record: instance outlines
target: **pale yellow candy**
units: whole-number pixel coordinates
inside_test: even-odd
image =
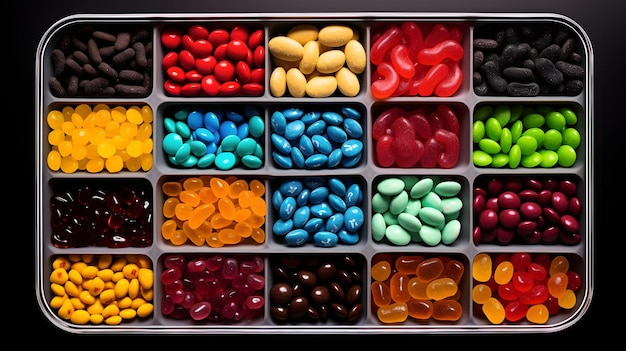
[[[286,92],[287,85],[286,76],[286,72],[284,68],[279,66],[275,68],[270,76],[269,84],[270,86],[270,91],[273,96],[278,97],[282,97]]]
[[[345,65],[346,59],[344,52],[342,50],[334,49],[325,52],[319,55],[316,67],[319,73],[326,74],[331,74],[336,72]]]
[[[298,67],[301,72],[306,75],[311,74],[316,68],[320,54],[319,42],[315,41],[308,41],[304,46],[304,50],[302,59],[301,59]]]
[[[333,76],[318,76],[309,80],[306,85],[306,94],[311,97],[317,98],[322,97],[327,97],[331,95],[336,91],[337,87],[337,79]]]
[[[342,67],[335,75],[338,89],[344,96],[353,97],[357,95],[360,91],[360,83],[358,78],[351,70],[346,67]]]
[[[339,47],[345,45],[348,41],[352,39],[354,34],[352,28],[344,25],[328,25],[320,29],[318,36],[318,40],[324,45],[331,47]]]
[[[295,40],[304,46],[308,42],[317,40],[319,32],[319,28],[314,25],[310,24],[300,24],[293,27],[287,32],[286,36],[290,38]]]
[[[344,50],[345,56],[346,64],[349,69],[356,74],[363,73],[366,67],[367,57],[366,52],[364,48],[360,42],[356,40],[350,40],[345,46]]]
[[[303,45],[297,41],[286,36],[276,36],[271,39],[268,43],[268,48],[272,56],[288,61],[296,61],[300,60],[303,56]]]
[[[292,68],[287,71],[286,76],[286,84],[291,96],[296,97],[304,97],[306,93],[307,80],[303,73],[299,69],[295,68]]]

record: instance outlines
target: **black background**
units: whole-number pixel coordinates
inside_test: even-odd
[[[504,349],[511,347],[541,349],[550,345],[558,350],[578,346],[603,347],[609,338],[617,338],[624,313],[624,296],[618,293],[625,267],[613,254],[617,254],[624,236],[617,212],[622,206],[624,182],[617,168],[622,160],[625,111],[626,79],[626,13],[620,0],[519,0],[515,1],[497,0],[325,0],[309,1],[287,0],[173,0],[105,0],[101,1],[75,0],[39,1],[19,0],[11,3],[1,40],[3,90],[10,98],[4,102],[9,108],[3,117],[6,128],[4,141],[5,181],[11,182],[4,192],[3,222],[7,224],[0,234],[4,239],[3,298],[2,318],[9,330],[5,335],[18,342],[39,344],[44,347],[83,348],[154,347],[154,342],[169,341],[177,348],[249,347],[254,348],[334,347],[339,342],[342,347],[359,346],[374,340],[380,342],[379,347],[407,347],[414,349],[439,345],[444,348],[461,347]],[[382,12],[501,12],[556,13],[569,17],[583,28],[591,40],[594,62],[593,129],[593,193],[595,207],[593,211],[595,250],[593,294],[591,307],[580,321],[563,331],[537,334],[434,335],[426,334],[324,335],[320,336],[296,335],[173,335],[158,333],[147,335],[94,335],[68,334],[50,323],[40,310],[34,294],[34,223],[34,174],[35,160],[28,155],[34,151],[35,106],[35,58],[38,44],[45,31],[62,18],[75,14],[104,13],[227,13],[232,12],[263,13]],[[16,238],[20,244],[17,258],[12,247]],[[613,167],[610,173],[602,174],[605,167]],[[11,183],[19,181],[22,191]],[[30,267],[23,263],[33,262]]]

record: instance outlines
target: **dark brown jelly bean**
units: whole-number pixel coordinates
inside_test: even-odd
[[[152,37],[150,28],[134,28],[130,30],[120,30],[114,27],[108,27],[99,31],[87,27],[64,35],[55,48],[51,51],[52,75],[49,79],[49,87],[52,94],[58,97],[108,97],[112,96],[131,97],[146,97],[152,89]]]
[[[364,267],[362,258],[357,259],[349,255],[314,256],[310,255],[287,255],[271,259],[272,271],[272,285],[270,289],[270,313],[276,321],[293,323],[308,322],[326,323],[330,318],[337,323],[355,323],[363,316],[362,286],[361,271]]]

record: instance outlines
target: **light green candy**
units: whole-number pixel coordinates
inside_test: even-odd
[[[413,216],[417,216],[422,207],[420,199],[409,199],[408,203],[405,209],[404,208],[404,212],[409,214]]]
[[[563,140],[563,138],[562,133],[555,129],[550,129],[544,133],[544,137],[543,146],[546,150],[557,150],[560,145],[561,147]]]
[[[544,125],[545,121],[545,120],[544,116],[538,113],[530,113],[526,115],[521,119],[524,129],[527,129],[535,127],[540,128]]]
[[[463,202],[457,197],[448,197],[450,198],[445,198],[441,200],[443,209],[442,208],[442,213],[445,215],[449,215],[454,213],[458,213],[462,208],[463,206]]]
[[[391,225],[398,224],[397,215],[392,214],[392,213],[388,211],[384,213],[383,214],[383,215],[385,222],[388,226]]]
[[[537,143],[537,148],[541,148],[543,144],[544,140],[545,132],[540,128],[532,127],[534,128],[530,128],[523,132],[522,136],[529,136],[535,139]]]
[[[377,213],[372,216],[371,224],[372,228],[372,237],[375,241],[379,241],[383,239],[385,235],[385,231],[387,226],[385,222],[385,220],[382,214],[381,213]]]
[[[445,223],[445,218],[442,212],[434,208],[430,207],[423,207],[418,214],[419,219],[424,223],[432,226],[438,228],[442,227]]]
[[[549,168],[554,167],[557,163],[559,158],[557,153],[555,151],[551,150],[541,150],[539,152],[541,156],[541,161],[540,166],[544,168]]]
[[[411,241],[411,234],[408,232],[401,226],[397,224],[393,224],[388,226],[385,231],[385,238],[391,242],[391,243],[399,246],[403,246],[408,245]]]
[[[556,152],[558,155],[558,164],[563,167],[569,167],[573,166],[576,161],[577,156],[576,152],[572,146],[568,145],[561,145]]]
[[[560,112],[558,111],[552,111],[548,113],[547,113],[545,117],[545,122],[547,127],[550,128],[558,130],[562,130],[565,128],[566,124],[566,119],[564,115]]]
[[[389,208],[390,204],[390,197],[382,194],[380,193],[375,193],[372,198],[372,210],[376,213],[382,213],[386,212]]]
[[[521,159],[521,165],[524,167],[528,168],[532,168],[536,167],[540,165],[542,160],[541,154],[536,151],[531,154],[527,155],[523,155]]]
[[[405,184],[404,189],[405,191],[410,192],[410,190],[419,180],[420,179],[416,176],[412,175],[403,175],[405,176],[400,176],[400,178],[404,183]]]
[[[510,161],[509,155],[504,153],[498,153],[498,154],[492,156],[492,161],[491,165],[496,168],[500,168],[506,166]]]
[[[458,238],[460,234],[461,226],[461,222],[455,219],[448,222],[444,227],[441,232],[441,242],[444,244],[449,245],[455,242]]]
[[[399,194],[404,188],[405,184],[401,179],[397,178],[388,178],[381,181],[377,186],[377,191],[384,195],[393,196]]]
[[[406,230],[410,232],[419,232],[422,226],[422,222],[415,216],[411,215],[407,213],[402,213],[398,215],[398,224],[404,228]]]
[[[423,225],[419,232],[419,236],[426,245],[431,246],[436,246],[441,242],[442,238],[442,234],[440,230],[429,225]]]
[[[498,141],[500,138],[502,130],[502,126],[495,117],[491,117],[489,118],[488,118],[485,124],[485,133],[487,137],[493,140]]]
[[[508,153],[513,143],[513,141],[512,134],[509,128],[503,128],[502,130],[501,137],[499,142],[500,148],[503,153]]]
[[[477,143],[485,137],[485,124],[482,120],[478,120],[473,123],[472,134],[472,138],[474,143]]]
[[[510,126],[512,141],[514,143],[516,143],[520,136],[521,136],[524,129],[524,126],[521,120],[517,120]]]
[[[511,118],[511,111],[510,106],[506,104],[501,104],[503,105],[496,105],[493,112],[492,116],[499,122],[500,126],[506,126],[509,122]]]
[[[476,166],[484,167],[490,165],[492,162],[492,156],[489,154],[481,150],[474,150],[472,154],[472,158],[473,162]]]
[[[510,151],[509,152],[509,167],[513,169],[517,168],[520,164],[522,155],[520,146],[516,144],[512,146]]]
[[[435,192],[431,191],[421,198],[421,204],[424,208],[428,207],[437,209],[438,211],[442,211],[443,209],[442,200],[440,196]]]
[[[453,181],[442,181],[437,184],[434,189],[434,192],[443,197],[450,197],[455,196],[459,193],[461,189],[461,185],[459,182]]]
[[[431,191],[434,185],[434,182],[432,178],[424,178],[417,182],[411,189],[409,194],[412,199],[416,199],[421,198]]]
[[[389,210],[392,214],[397,215],[404,211],[408,203],[409,197],[408,193],[404,190],[392,198],[389,206]]]
[[[530,136],[526,135],[522,135],[517,141],[516,145],[520,147],[521,154],[525,156],[533,154],[536,151],[538,144],[536,139]]]
[[[558,111],[565,117],[567,126],[568,125],[575,125],[577,122],[577,116],[575,112],[571,109],[566,107],[561,107]]]
[[[485,139],[480,140],[478,144],[480,150],[492,155],[499,153],[501,151],[501,147],[499,143],[497,141],[487,138],[483,138]]]
[[[563,144],[571,146],[573,149],[577,149],[580,145],[581,141],[581,137],[577,129],[573,128],[566,128],[563,132]]]

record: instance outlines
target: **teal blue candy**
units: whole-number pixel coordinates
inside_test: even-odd
[[[488,118],[485,124],[485,133],[487,137],[493,140],[497,141],[500,139],[503,126],[498,122],[498,120],[493,117],[489,117],[491,118]]]
[[[198,159],[197,164],[198,167],[204,169],[210,167],[214,164],[215,158],[215,154],[211,153],[207,154],[206,154]]]
[[[360,185],[358,183],[354,183],[347,188],[344,197],[344,202],[345,202],[347,206],[354,206],[360,204],[363,198],[363,192]],[[343,196],[338,192],[334,192],[336,193],[341,196]]]
[[[356,120],[352,118],[346,118],[343,123],[343,128],[347,134],[348,135],[353,138],[358,139],[362,137],[363,135],[363,128],[360,123]]]
[[[350,139],[341,144],[341,150],[342,152],[345,157],[350,158],[356,157],[362,154],[363,150],[363,145],[362,141],[355,139]]]
[[[179,121],[184,121],[187,119],[189,112],[187,109],[179,109],[181,110],[177,110],[174,114],[174,118]]]
[[[207,149],[206,145],[202,142],[197,140],[193,140],[188,142],[190,145],[191,150],[191,154],[192,154],[198,157],[201,157],[207,153]]]
[[[344,122],[344,117],[339,113],[332,111],[326,111],[322,113],[321,118],[325,121],[330,125],[340,125]]]
[[[330,141],[323,135],[314,135],[311,137],[311,141],[315,150],[323,154],[328,155],[333,150],[333,146],[332,146]]]
[[[329,140],[334,142],[337,143],[342,143],[348,140],[348,135],[346,131],[342,128],[338,126],[329,126],[326,130],[327,135]]]
[[[522,135],[517,141],[516,145],[519,146],[521,154],[525,156],[533,154],[537,149],[538,143],[536,139],[530,136],[526,135]]]
[[[429,246],[436,246],[441,242],[442,238],[442,234],[440,230],[429,225],[424,224],[420,230],[419,235],[423,243]]]
[[[492,139],[486,138],[483,139],[478,142],[479,149],[491,155],[497,154],[501,151],[501,147],[499,143],[496,141]]]
[[[482,120],[478,120],[473,123],[472,130],[472,139],[474,143],[477,143],[485,137],[486,130],[485,128],[485,124]]]
[[[352,107],[346,106],[342,106],[341,109],[342,114],[346,117],[358,120],[361,119],[361,114],[358,109]]]
[[[376,188],[379,193],[383,195],[392,196],[399,194],[404,188],[404,182],[399,178],[386,178],[378,183]]]
[[[236,135],[227,135],[227,136],[223,138],[221,142],[220,147],[223,152],[235,152],[239,143],[241,142],[241,139]]]
[[[562,132],[563,138],[563,144],[571,146],[573,149],[577,149],[580,145],[581,141],[581,137],[580,134],[577,129],[573,128],[567,128]]]
[[[182,121],[177,121],[175,124],[175,129],[178,134],[185,139],[186,139],[190,138],[191,134],[191,130],[187,124],[188,123],[186,123]]]
[[[458,195],[462,187],[459,182],[450,180],[445,180],[447,181],[442,181],[435,185],[434,190],[435,193],[442,197],[450,197]]]
[[[308,232],[303,229],[294,229],[286,234],[284,237],[285,242],[287,246],[301,246],[305,244],[308,240],[309,236]]]
[[[441,232],[441,242],[446,245],[453,244],[458,238],[460,234],[461,228],[461,222],[455,219],[447,222]]]
[[[315,154],[310,156],[305,159],[305,167],[312,169],[317,169],[322,167],[327,164],[328,158],[329,157],[323,154]]]
[[[288,140],[295,140],[299,138],[304,134],[306,126],[305,125],[302,121],[298,120],[294,120],[287,123],[286,128],[284,133],[284,137]]]
[[[311,112],[304,113],[300,118],[301,121],[305,123],[305,125],[309,125],[317,121],[321,118],[321,112],[315,111],[309,111]]]
[[[432,190],[434,186],[434,182],[432,178],[424,178],[420,180],[411,188],[411,189],[409,194],[412,199],[416,199],[421,198],[427,194]]]
[[[215,112],[211,111],[209,111],[204,114],[203,120],[205,128],[209,130],[214,133],[219,131],[220,123],[220,119]]]
[[[338,237],[341,242],[348,245],[352,245],[358,243],[360,239],[360,235],[358,232],[354,232],[348,231],[344,229],[341,229],[337,234]]]
[[[513,143],[512,133],[508,127],[506,127],[502,129],[501,137],[499,142],[500,148],[502,153],[508,153]]]
[[[544,138],[543,145],[544,149],[551,150],[557,150],[559,146],[561,146],[563,142],[563,137],[561,132],[555,129],[548,129],[544,134]]]
[[[337,211],[342,213],[346,211],[348,207],[342,197],[336,194],[332,193],[330,193],[327,198],[327,200],[330,206]]]
[[[363,226],[365,219],[363,211],[359,206],[352,206],[347,208],[344,214],[345,219],[344,224],[345,229],[352,232],[356,232]]]
[[[558,159],[558,164],[563,167],[569,167],[573,166],[576,161],[577,156],[575,150],[572,146],[568,145],[562,145],[557,149]]]
[[[472,154],[472,158],[474,165],[481,167],[489,166],[492,162],[492,156],[489,154],[481,150],[474,150]]]
[[[433,208],[439,211],[443,210],[442,200],[441,197],[435,192],[431,191],[425,195],[421,198],[421,204],[424,208],[428,207]]]
[[[333,247],[337,245],[339,239],[337,234],[329,231],[318,231],[320,232],[316,232],[313,236],[313,240],[316,246],[325,247]]]
[[[174,119],[167,117],[165,118],[164,119],[164,128],[167,133],[175,133],[176,131],[176,122]]]
[[[509,155],[504,153],[500,153],[493,155],[491,165],[492,166],[496,168],[501,168],[509,164],[510,160]]]
[[[389,210],[392,214],[397,215],[404,211],[404,208],[405,210],[407,203],[408,205],[409,196],[407,192],[403,190],[398,194],[392,197],[389,207]]]
[[[527,155],[523,155],[521,159],[521,165],[524,167],[528,168],[532,168],[536,167],[540,165],[542,160],[541,154],[536,151],[531,154]]]
[[[265,124],[263,119],[259,116],[252,116],[249,120],[248,124],[249,126],[249,132],[252,137],[258,138],[262,136],[263,136],[265,129]]]
[[[235,166],[237,159],[234,153],[230,152],[222,152],[218,154],[217,154],[214,162],[215,162],[216,167],[221,170],[229,170],[233,168]]]
[[[511,110],[509,105],[505,104],[495,105],[492,115],[499,123],[502,127],[506,126],[509,122],[511,118]]]
[[[544,168],[549,168],[554,167],[557,163],[559,158],[557,153],[556,152],[552,150],[547,150],[546,149],[539,151],[539,152],[541,156],[541,161],[540,166]]]
[[[173,133],[169,133],[163,138],[163,142],[162,147],[163,149],[167,154],[172,156],[175,155],[178,150],[183,144],[184,143],[183,139],[179,134],[172,132]]]
[[[421,200],[419,199],[414,199],[410,198],[408,203],[404,211],[404,212],[409,214],[413,216],[417,216],[422,207],[421,204]]]
[[[442,227],[445,221],[445,218],[442,212],[434,208],[430,207],[423,207],[418,214],[418,216],[422,223],[430,225],[436,228]]]
[[[408,245],[411,241],[411,234],[404,229],[403,227],[398,224],[392,224],[387,227],[385,231],[385,238],[391,243],[399,246],[403,246]]]
[[[339,196],[343,196],[345,195],[347,190],[346,188],[346,184],[338,178],[334,177],[332,177],[328,179],[328,187],[331,193],[335,194]],[[356,185],[356,182],[355,184],[352,185]]]
[[[182,164],[191,154],[191,145],[187,142],[183,143],[175,153],[174,156],[175,159],[178,164]]]
[[[245,155],[241,157],[241,160],[242,164],[251,169],[257,169],[261,167],[262,165],[262,161],[261,159],[254,155]]]
[[[250,155],[254,153],[257,145],[257,143],[254,139],[250,138],[244,138],[237,144],[234,151],[238,156],[242,157],[246,155]]]
[[[407,213],[400,213],[397,218],[398,220],[398,224],[403,227],[403,228],[409,232],[417,232],[421,229],[422,225],[421,221],[417,217]]]
[[[512,146],[510,151],[509,152],[509,167],[513,169],[517,168],[520,164],[522,155],[520,146],[516,144]]]
[[[288,121],[289,120],[293,120],[301,118],[304,114],[304,112],[302,109],[295,107],[291,107],[293,108],[287,108],[282,111],[282,113]]]
[[[186,168],[195,167],[197,164],[198,158],[196,157],[197,156],[191,155],[184,160],[184,161],[179,163],[180,166],[182,166]]]
[[[380,193],[375,193],[372,198],[372,208],[373,212],[378,213],[383,213],[387,211],[389,209],[391,196],[387,195],[384,195]]]

